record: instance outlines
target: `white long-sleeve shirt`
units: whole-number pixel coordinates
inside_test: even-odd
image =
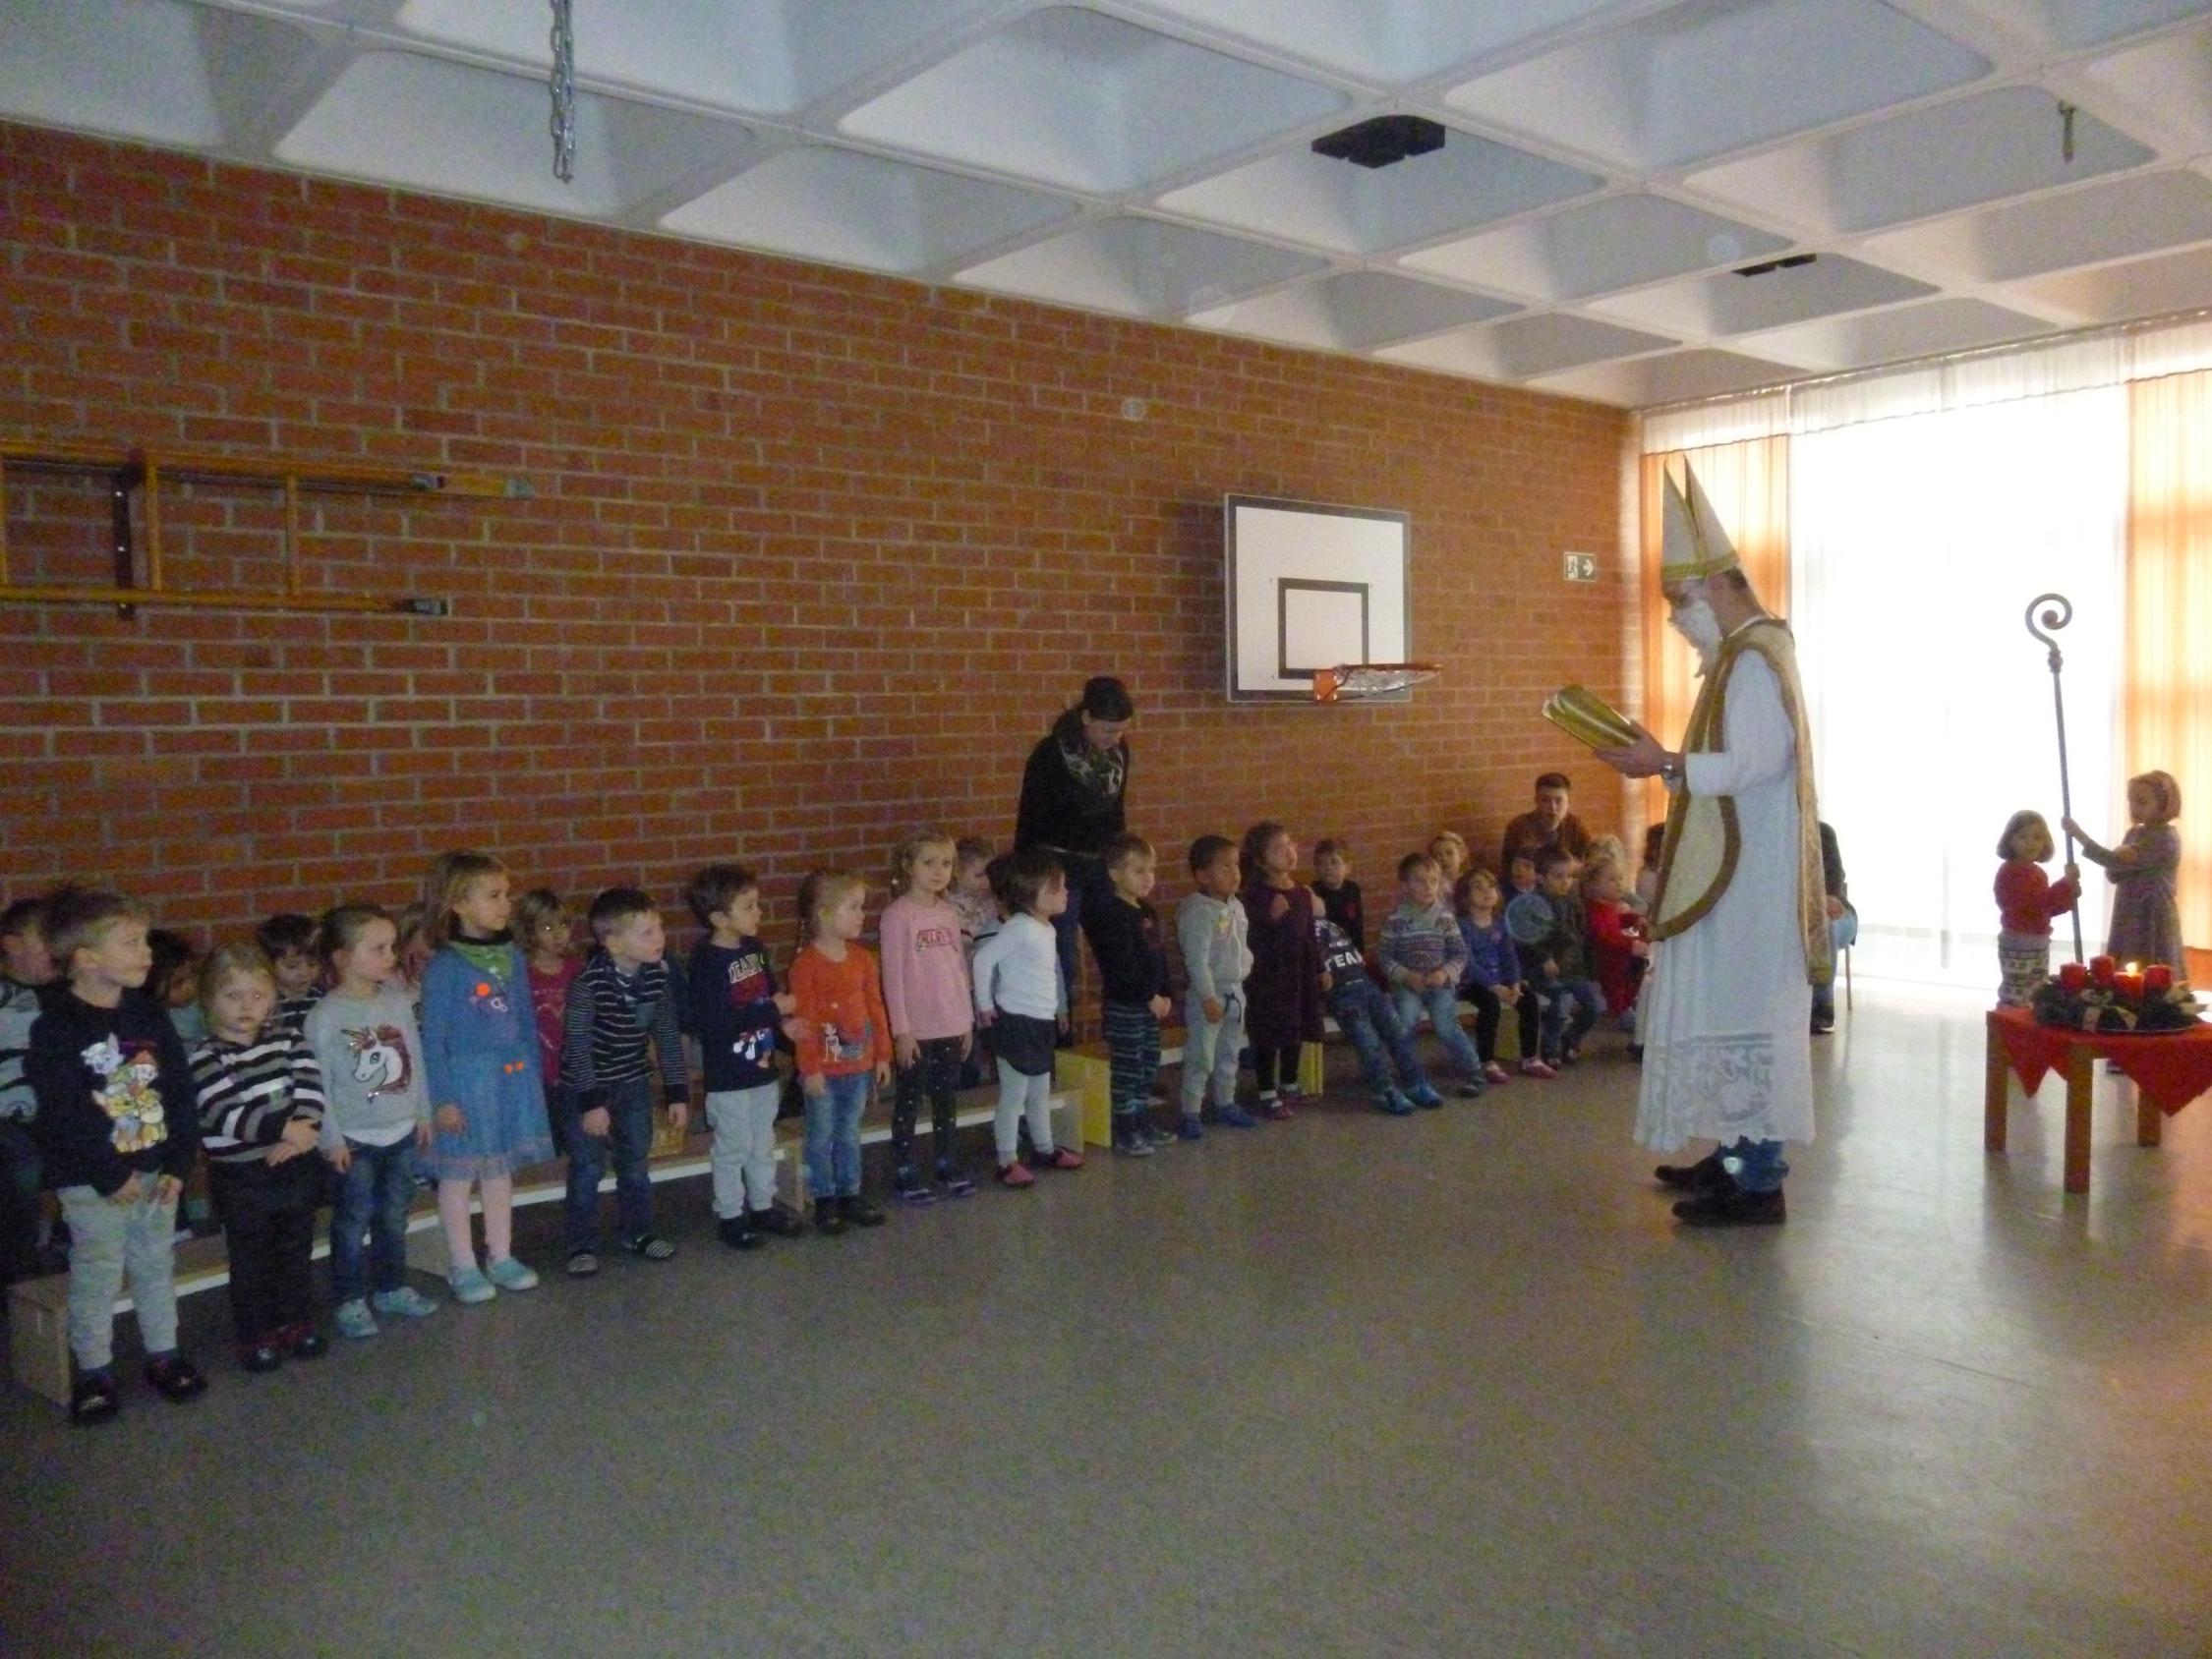
[[[972,966],[973,993],[978,1011],[999,1011],[1051,1020],[1068,1011],[1068,1002],[1061,973],[1055,934],[1050,924],[1024,911],[1009,919],[1001,930],[978,946]]]

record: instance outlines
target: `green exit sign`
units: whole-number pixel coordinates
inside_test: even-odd
[[[1563,573],[1565,581],[1579,583],[1594,583],[1598,581],[1599,565],[1597,555],[1585,552],[1568,551],[1563,554]]]

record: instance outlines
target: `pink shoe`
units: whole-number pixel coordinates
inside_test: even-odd
[[[1038,1161],[1039,1167],[1050,1170],[1072,1172],[1084,1168],[1085,1158],[1072,1149],[1060,1148],[1048,1154],[1040,1155]]]
[[[1540,1079],[1554,1079],[1557,1074],[1555,1069],[1539,1058],[1528,1058],[1521,1061],[1520,1069],[1524,1075]]]
[[[1259,1116],[1272,1121],[1290,1121],[1295,1116],[1294,1108],[1287,1099],[1279,1096],[1274,1098],[1262,1100],[1259,1104]]]
[[[1510,1082],[1510,1074],[1498,1062],[1493,1061],[1484,1064],[1484,1078],[1486,1083],[1494,1085],[1502,1085]]]
[[[997,1178],[1002,1184],[1011,1188],[1024,1188],[1033,1185],[1036,1176],[1022,1164],[1018,1160],[998,1166]]]

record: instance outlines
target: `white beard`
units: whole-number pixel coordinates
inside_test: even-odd
[[[1700,599],[1675,608],[1670,615],[1670,624],[1698,654],[1702,669],[1710,669],[1716,661],[1723,637],[1718,621],[1707,601]]]

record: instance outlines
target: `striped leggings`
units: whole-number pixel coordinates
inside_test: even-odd
[[[1104,1030],[1110,1057],[1110,1095],[1113,1114],[1122,1115],[1141,1112],[1147,1107],[1160,1067],[1160,1023],[1147,1004],[1105,1001],[1102,1009]]]

